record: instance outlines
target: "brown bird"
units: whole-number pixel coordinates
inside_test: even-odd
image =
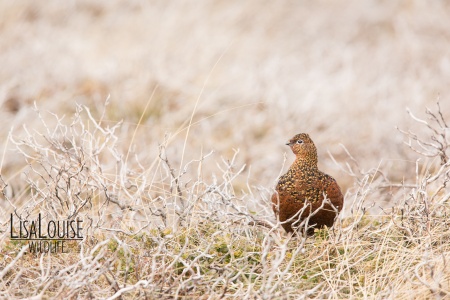
[[[296,159],[289,169],[287,173],[280,177],[276,190],[272,197],[273,209],[276,215],[278,215],[283,227],[287,233],[293,232],[302,224],[302,230],[305,228],[302,222],[309,217],[307,234],[312,234],[315,228],[320,228],[324,226],[331,227],[336,217],[343,207],[343,195],[335,179],[319,170],[317,166],[318,162],[317,149],[308,134],[302,133],[294,136],[287,144],[296,156]],[[324,199],[329,199],[329,201],[324,201]]]

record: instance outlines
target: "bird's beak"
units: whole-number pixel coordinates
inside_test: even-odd
[[[293,145],[293,142],[290,142],[286,143],[286,145],[291,146]]]

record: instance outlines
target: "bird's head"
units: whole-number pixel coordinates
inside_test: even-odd
[[[317,165],[317,150],[313,142],[307,133],[301,133],[296,135],[292,138],[289,141],[286,145],[290,146],[291,150],[296,156],[296,157],[302,161],[310,163]]]

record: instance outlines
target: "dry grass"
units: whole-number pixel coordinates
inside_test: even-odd
[[[447,264],[450,257],[449,210],[447,186],[450,170],[445,133],[447,127],[440,113],[429,112],[431,121],[416,120],[432,132],[432,141],[422,140],[413,133],[404,133],[412,139],[410,147],[423,154],[441,158],[440,167],[429,167],[424,173],[416,172],[417,183],[391,183],[379,170],[363,173],[348,165],[348,171],[355,179],[358,189],[353,193],[348,191],[346,201],[351,202],[351,216],[338,223],[333,230],[324,229],[316,232],[314,238],[291,237],[284,234],[271,215],[269,201],[270,189],[247,186],[249,193],[235,190],[235,182],[244,168],[236,164],[237,151],[231,160],[223,160],[218,166],[221,176],[205,176],[202,166],[210,163],[210,154],[204,154],[199,159],[187,162],[182,170],[173,169],[166,151],[167,141],[160,145],[159,153],[151,167],[143,167],[138,160],[118,150],[120,124],[105,126],[91,115],[87,107],[77,106],[77,111],[70,121],[64,121],[54,114],[55,126],[48,125],[45,118],[36,111],[47,131],[41,133],[29,131],[24,138],[11,137],[11,142],[27,161],[28,166],[23,178],[27,188],[9,197],[7,182],[2,181],[3,200],[11,206],[16,217],[29,218],[41,212],[47,220],[83,219],[84,241],[71,243],[69,254],[24,254],[29,246],[9,239],[9,231],[3,229],[1,254],[3,270],[0,274],[3,298],[35,297],[82,298],[235,298],[289,299],[299,298],[449,298],[450,273]],[[400,202],[383,216],[374,217],[366,216],[366,201],[375,195],[374,190]],[[1,209],[5,218],[10,209]]]
[[[450,297],[449,189],[448,131],[450,103],[448,99],[450,68],[450,9],[445,2],[423,4],[417,0],[381,4],[370,1],[316,1],[246,2],[217,0],[192,2],[78,1],[63,5],[58,1],[50,1],[44,6],[29,1],[4,1],[0,3],[0,115],[5,125],[0,128],[1,145],[0,189],[0,298],[221,299],[292,299],[307,298],[442,299]],[[319,148],[319,167],[336,177],[345,192],[345,210],[335,228],[316,231],[314,238],[290,237],[283,232],[270,211],[269,199],[278,175],[285,170],[294,157],[283,146],[286,139],[299,132],[309,132]],[[47,219],[83,219],[85,241],[70,243],[70,253],[40,255],[29,253],[26,244],[9,239],[9,215],[31,219],[40,212]]]

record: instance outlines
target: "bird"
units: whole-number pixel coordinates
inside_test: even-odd
[[[339,186],[334,178],[326,174],[318,169],[318,160],[317,149],[314,143],[307,133],[300,133],[291,138],[287,144],[296,156],[295,160],[286,173],[280,177],[275,189],[275,193],[272,196],[272,207],[276,217],[278,217],[284,230],[288,233],[306,232],[307,235],[312,235],[315,228],[331,227],[339,213],[343,209],[344,198]],[[308,223],[306,227],[302,222],[308,219]]]

